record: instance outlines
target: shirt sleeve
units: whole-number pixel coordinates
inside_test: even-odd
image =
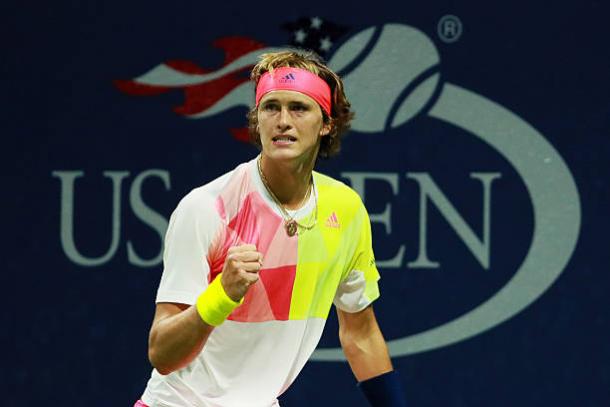
[[[352,260],[349,264],[349,270],[346,276],[339,285],[333,302],[340,309],[347,312],[358,312],[365,308],[380,296],[378,284],[380,277],[379,273],[376,267],[372,244],[370,219],[364,205],[360,202],[361,206],[359,212],[360,221],[357,227],[352,234],[354,238],[358,239]]]
[[[181,200],[171,216],[165,238],[163,259],[164,269],[157,293],[156,302],[169,302],[193,305],[198,296],[208,286],[208,276],[210,269],[207,259],[207,252],[214,236],[220,224],[220,218],[214,207],[213,200],[192,192]]]

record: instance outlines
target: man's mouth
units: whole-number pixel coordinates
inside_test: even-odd
[[[291,136],[287,135],[277,135],[279,136],[274,136],[272,139],[273,142],[283,143],[286,142],[294,142],[297,140],[296,137]]]

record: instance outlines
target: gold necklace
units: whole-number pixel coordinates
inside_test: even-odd
[[[257,166],[259,174],[265,188],[273,200],[280,210],[281,213],[284,220],[284,226],[287,234],[291,237],[297,233],[298,227],[307,230],[311,230],[316,225],[318,216],[317,197],[313,178],[313,174],[312,174],[309,188],[298,208],[302,207],[307,198],[309,197],[312,190],[314,195],[315,203],[315,213],[313,222],[308,225],[301,224],[291,216],[278,199],[271,189],[265,176],[262,170],[262,155],[259,155],[257,162]]]

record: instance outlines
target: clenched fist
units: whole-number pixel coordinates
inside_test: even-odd
[[[256,250],[256,246],[251,244],[235,246],[228,249],[227,256],[223,267],[221,283],[227,295],[236,302],[242,299],[250,286],[256,282],[259,278],[258,272],[260,271],[262,264],[262,254]]]

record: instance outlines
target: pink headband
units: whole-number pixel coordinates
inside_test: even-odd
[[[302,93],[310,97],[316,101],[329,116],[331,115],[330,87],[325,81],[315,74],[304,69],[288,67],[282,67],[274,69],[273,73],[267,72],[260,77],[256,91],[256,106],[258,106],[260,101],[265,94],[271,91],[278,90],[290,90]]]

